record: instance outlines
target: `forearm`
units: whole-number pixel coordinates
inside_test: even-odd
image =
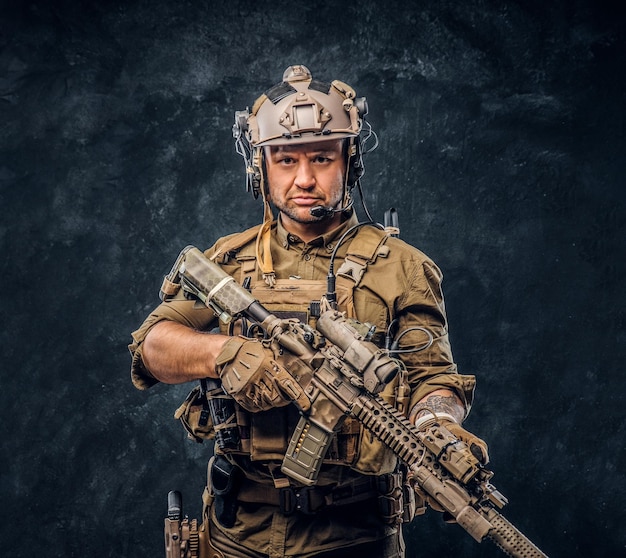
[[[409,418],[412,423],[423,416],[441,413],[449,415],[460,425],[465,417],[465,408],[460,399],[452,390],[444,389],[439,389],[430,393],[420,400],[411,410]]]
[[[147,335],[143,343],[142,354],[143,363],[153,376],[161,382],[171,384],[178,384],[207,377],[218,378],[215,368],[215,359],[229,337],[222,335],[199,332],[176,322],[165,320],[154,325]]]

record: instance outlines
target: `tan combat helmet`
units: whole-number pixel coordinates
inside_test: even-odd
[[[292,143],[308,143],[327,139],[335,139],[359,136],[362,125],[361,115],[365,113],[365,98],[357,99],[355,92],[350,86],[337,80],[329,84],[314,80],[310,72],[304,65],[288,67],[283,76],[283,81],[269,90],[256,101],[248,119],[249,141],[252,146],[281,145]]]

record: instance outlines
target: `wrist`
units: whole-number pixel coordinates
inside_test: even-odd
[[[445,421],[459,424],[457,420],[452,414],[444,412],[438,412],[436,413],[431,411],[424,414],[415,419],[414,426],[419,430],[438,422]]]

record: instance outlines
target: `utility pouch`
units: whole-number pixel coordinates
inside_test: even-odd
[[[403,508],[402,523],[410,523],[417,515],[421,515],[425,513],[427,507],[417,504],[415,491],[409,483],[405,482],[402,486],[402,494]]]
[[[403,522],[403,518],[405,513],[403,501],[403,476],[401,472],[395,472],[377,477],[377,483],[379,510],[381,516],[385,524],[394,525]]]
[[[215,515],[220,524],[228,528],[232,528],[235,522],[237,506],[237,494],[239,489],[240,479],[240,472],[238,468],[229,461],[222,455],[216,455],[212,461],[209,476],[210,490],[214,497]]]
[[[206,392],[199,384],[189,393],[185,400],[175,412],[173,417],[179,420],[187,432],[188,437],[196,442],[201,443],[205,440],[209,440],[215,438],[215,431],[209,408]]]

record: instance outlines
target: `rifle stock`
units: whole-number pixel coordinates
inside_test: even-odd
[[[478,542],[488,537],[505,553],[515,558],[548,557],[497,511],[508,502],[490,482],[493,473],[482,466],[467,446],[436,421],[423,430],[418,430],[399,412],[376,395],[398,371],[398,364],[375,345],[366,341],[343,315],[332,310],[322,313],[317,323],[317,330],[294,320],[282,321],[268,311],[231,277],[194,247],[186,247],[167,278],[171,284],[179,281],[183,289],[209,307],[224,321],[243,315],[257,321],[268,335],[284,349],[297,356],[312,368],[311,380],[304,388],[311,401],[311,409],[301,417],[282,465],[283,472],[300,483],[310,485],[315,483],[325,454],[334,434],[346,416],[352,416],[377,437],[409,468],[410,475],[417,488],[448,513]]]

